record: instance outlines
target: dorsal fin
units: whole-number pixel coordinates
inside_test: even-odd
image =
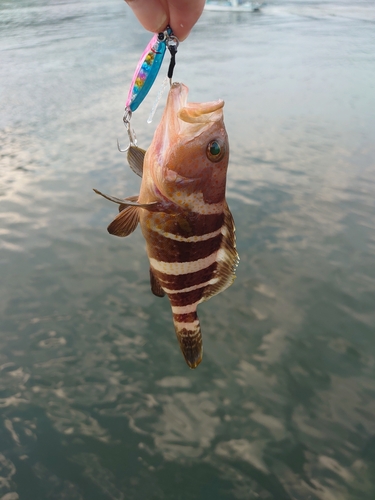
[[[204,292],[204,301],[224,290],[232,284],[235,278],[235,271],[239,261],[239,257],[236,248],[235,227],[232,215],[227,204],[225,204],[224,211],[224,221],[222,231],[223,236],[220,248],[218,253],[217,268],[215,271],[213,278],[216,278],[215,282],[207,287]]]
[[[143,167],[144,159],[146,152],[146,151],[141,148],[137,147],[138,146],[131,145],[128,150],[127,158],[130,167],[133,171],[135,173],[139,176],[142,177],[143,173]]]
[[[108,227],[107,229],[109,233],[121,237],[125,237],[132,233],[136,228],[139,222],[139,214],[140,208],[133,206],[127,206],[118,214]]]

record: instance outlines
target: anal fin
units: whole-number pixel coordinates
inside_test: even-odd
[[[200,327],[200,323],[196,312],[192,312],[187,314],[174,314],[173,317],[176,334],[181,350],[186,362],[191,369],[195,369],[200,363],[202,361],[203,353],[202,337]]]
[[[155,276],[153,272],[151,266],[150,268],[150,278],[151,290],[154,295],[160,297],[164,297],[165,295],[165,293],[161,286],[159,281],[158,280]]]

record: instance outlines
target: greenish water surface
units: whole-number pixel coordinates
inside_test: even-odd
[[[199,307],[205,350],[203,363],[193,372],[184,364],[174,333],[169,303],[152,295],[149,284],[148,263],[140,230],[125,239],[111,237],[106,230],[117,209],[91,192],[93,187],[118,196],[136,195],[140,183],[116,148],[116,137],[125,140],[122,113],[132,73],[150,35],[142,29],[124,2],[118,0],[0,1],[0,500],[258,500],[373,500],[375,496],[375,9],[373,1],[270,1],[259,14],[205,13],[188,39],[179,48],[174,78],[190,87],[190,101],[225,100],[225,119],[231,146],[227,198],[236,222],[238,251],[242,257],[234,286]],[[161,82],[161,78],[133,119],[140,146],[148,147],[162,109],[149,126],[146,121]]]

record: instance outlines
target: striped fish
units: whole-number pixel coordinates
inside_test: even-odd
[[[128,236],[140,224],[146,243],[150,266],[151,292],[160,297],[167,295],[171,304],[175,329],[181,350],[190,368],[196,368],[202,359],[202,337],[197,311],[197,305],[232,285],[239,258],[236,250],[234,221],[225,199],[226,176],[229,156],[228,140],[223,120],[223,100],[204,103],[187,103],[188,87],[179,83],[174,83],[169,92],[166,108],[147,153],[139,148],[131,147],[128,157],[131,168],[142,177],[140,195],[124,199],[102,195],[120,205],[120,213],[108,227],[110,233],[119,236]]]

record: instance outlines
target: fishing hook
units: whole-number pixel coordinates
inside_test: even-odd
[[[129,141],[129,145],[124,149],[123,150],[120,146],[118,138],[117,141],[117,146],[119,151],[123,153],[123,152],[127,152],[131,146],[136,146],[137,144],[137,140],[136,135],[134,129],[130,126],[130,122],[132,115],[132,111],[127,107],[126,106],[125,111],[123,117],[123,122],[125,126],[128,135]]]

